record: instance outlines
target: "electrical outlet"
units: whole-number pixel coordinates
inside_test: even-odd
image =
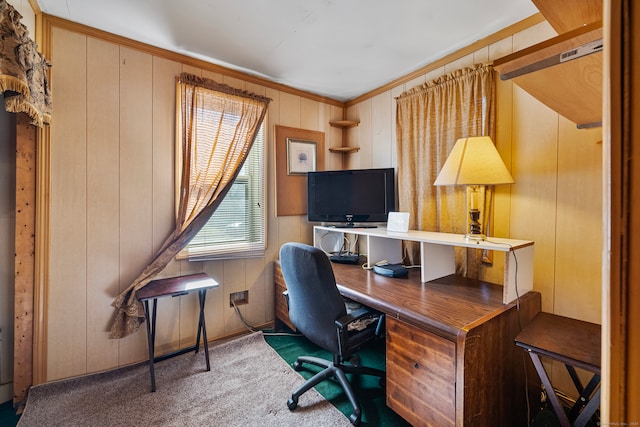
[[[235,302],[235,306],[247,304],[249,303],[248,298],[248,290],[242,290],[244,291],[235,292],[230,294],[229,305],[232,308]]]

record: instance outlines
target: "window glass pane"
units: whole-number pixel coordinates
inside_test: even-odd
[[[208,222],[182,253],[179,257],[194,260],[221,259],[240,257],[259,257],[264,255],[265,243],[265,219],[264,186],[265,176],[264,163],[264,121],[247,158],[232,187]]]

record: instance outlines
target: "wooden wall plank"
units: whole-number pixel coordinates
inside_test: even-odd
[[[577,130],[575,123],[561,117],[559,131],[557,225],[556,236],[556,287],[554,313],[598,324],[602,323],[602,265],[601,261],[603,240],[602,235],[602,154],[602,128]]]
[[[86,91],[87,75],[86,36],[55,28],[52,37],[53,55],[51,59],[58,65],[51,68],[51,84],[57,93],[66,94],[56,98],[56,118],[51,126],[51,137],[55,144],[51,144],[51,203],[50,264],[47,309],[47,381],[86,373],[87,319],[86,310],[87,294],[86,290],[87,272],[87,219],[86,214],[87,196],[86,179],[87,173],[86,152],[87,118]]]
[[[325,170],[335,170],[342,169],[343,165],[343,155],[339,153],[334,153],[328,152],[328,149],[332,147],[341,147],[344,143],[348,144],[348,140],[343,141],[343,129],[331,126],[328,126],[325,131],[325,147],[327,151],[327,155],[325,157]],[[336,120],[342,120],[344,116],[344,109],[334,106],[327,106],[329,109],[327,123]]]
[[[88,190],[87,197],[87,345],[87,371],[96,372],[118,364],[118,341],[107,339],[109,322],[113,316],[114,310],[111,303],[118,294],[119,288],[118,276],[119,268],[119,170],[115,166],[119,161],[119,47],[115,44],[88,37],[87,42],[87,133],[86,137],[87,151],[86,161],[87,167],[86,185]]]
[[[21,156],[17,149],[16,135],[17,131],[16,118],[17,114],[7,112],[4,108],[0,108],[0,402],[7,402],[13,398],[13,383],[14,347],[13,343],[17,335],[25,331],[17,331],[27,325],[30,337],[32,333],[31,323],[24,324],[19,321],[20,317],[31,316],[32,312],[18,312],[16,317],[16,295],[21,293],[16,292],[16,276],[18,257],[16,250],[18,236],[16,226],[16,206],[17,192],[34,192],[34,188],[16,186],[16,157]],[[35,172],[28,182],[35,186]],[[4,93],[0,97],[0,105],[4,104]],[[27,283],[31,291],[33,286],[32,282]],[[33,236],[29,240],[33,245]],[[30,232],[34,232],[32,224]],[[30,293],[25,296],[30,299]],[[19,299],[25,299],[23,294]],[[18,327],[13,327],[16,322]],[[31,160],[35,165],[35,159]]]
[[[360,147],[359,151],[351,154],[345,155],[343,162],[344,167],[350,169],[362,169],[372,167],[373,153],[377,147],[373,147],[372,132],[372,99],[367,99],[347,110],[347,120],[359,120],[360,124],[356,127],[348,128],[344,130],[346,136],[347,144]],[[360,143],[355,143],[351,141],[363,141]]]
[[[225,336],[225,325],[224,321],[225,315],[229,302],[229,297],[225,290],[225,285],[226,281],[224,273],[224,263],[221,261],[200,263],[204,271],[211,277],[220,282],[221,286],[208,291],[206,298],[206,311],[205,315],[208,337],[210,340],[216,337],[220,337]]]
[[[512,119],[513,101],[513,83],[509,81],[502,81],[497,77],[496,82],[496,136],[495,145],[510,172],[512,168],[512,135],[513,123]],[[511,195],[512,185],[499,185],[494,188],[492,233],[493,236],[510,236]],[[488,254],[491,263],[483,266],[481,270],[481,277],[492,283],[500,283],[503,279],[505,257]],[[512,52],[513,38],[506,38],[488,46],[488,62]]]
[[[512,137],[513,83],[509,81],[502,81],[497,77],[496,82],[496,140],[494,141],[499,152],[508,169],[512,170]],[[510,236],[511,193],[512,185],[499,185],[494,188],[493,211],[493,221],[490,225],[492,229],[491,236]],[[500,283],[503,279],[504,263],[505,257],[499,256],[492,256],[493,254],[487,252],[486,256],[491,260],[490,264],[483,265],[481,269],[481,278],[493,283]],[[486,61],[491,61],[512,52],[512,38],[506,38],[488,46]],[[474,54],[474,60],[480,55]]]
[[[249,290],[249,304],[244,307],[243,315],[249,324],[256,326],[263,325],[267,322],[273,320],[274,305],[272,304],[274,292],[273,279],[273,275],[270,269],[264,268],[264,264],[263,260],[256,258],[246,259],[246,284],[245,289]]]
[[[510,237],[535,241],[534,289],[542,293],[542,311],[553,312],[554,305],[555,249],[557,182],[557,139],[558,115],[522,90],[514,86],[513,112],[512,161],[512,172],[515,182],[512,186],[511,195]]]
[[[474,63],[474,53],[470,53],[452,62],[445,64],[444,69],[445,74],[448,74],[457,70],[468,67],[472,67]]]
[[[176,186],[174,169],[175,163],[174,153],[176,145],[175,128],[176,105],[175,80],[181,71],[181,64],[177,62],[155,57],[153,57],[153,110],[152,114],[153,124],[153,181],[153,247],[154,253],[158,250],[175,224],[175,196],[173,192],[164,190]]]
[[[27,114],[19,114],[16,118],[16,154],[15,203],[15,260],[14,264],[15,276],[14,315],[13,323],[14,327],[13,394],[13,405],[24,402],[33,379],[32,370],[32,348],[34,313],[34,303],[33,299],[35,275],[35,220],[36,198],[35,190],[36,174],[36,128],[31,124]]]
[[[388,164],[397,167],[397,153],[393,141],[396,139],[392,137],[392,124],[395,120],[395,110],[389,108],[392,99],[391,92],[387,91],[372,98],[371,103],[371,138],[372,142],[371,167],[389,167]]]
[[[557,36],[557,33],[548,22],[544,21],[541,22],[513,35],[512,40],[512,44],[513,52],[516,52],[553,37]]]
[[[245,290],[246,278],[246,264],[247,260],[243,259],[235,259],[222,261],[224,272],[224,288],[225,292],[222,303],[224,310],[224,317],[225,335],[235,331],[243,329],[243,324],[233,308],[229,306],[229,297],[231,293]],[[242,306],[242,312],[246,311],[246,306]]]
[[[272,99],[269,105],[267,116],[268,123],[266,129],[266,143],[267,167],[266,183],[267,223],[267,247],[265,253],[266,259],[278,259],[279,255],[280,242],[279,233],[279,225],[280,217],[276,216],[277,203],[275,158],[276,150],[275,124],[280,122],[280,93],[268,88],[265,93],[267,97]]]
[[[279,108],[280,118],[279,125],[297,128],[301,128],[301,109],[300,105],[301,101],[300,97],[284,93],[280,93],[280,103]]]
[[[174,154],[176,145],[175,138],[175,109],[176,101],[175,80],[182,70],[182,65],[178,62],[153,56],[152,61],[152,94],[153,100],[152,123],[152,217],[152,253],[156,254],[167,237],[175,226],[175,192],[170,190],[175,189],[175,159]],[[181,298],[163,298],[158,301],[157,334],[158,354],[177,350],[180,345],[181,325],[178,321],[181,305]],[[180,275],[180,271],[174,271],[172,267],[167,271],[163,271],[161,275],[165,277]]]
[[[120,156],[119,160],[120,224],[119,232],[120,246],[120,290],[126,289],[151,260],[153,253],[153,235],[152,230],[153,218],[152,187],[153,169],[152,112],[153,107],[152,86],[152,55],[121,46],[120,51],[120,86],[119,90],[120,102],[119,118],[120,122]],[[142,328],[136,333],[121,339],[119,363],[124,364],[136,362],[147,358],[146,331]]]
[[[300,98],[300,128],[305,129],[316,131],[324,132],[324,128],[323,123],[319,121],[320,115],[320,111],[319,104],[315,101],[304,98]],[[327,149],[325,143],[325,150]]]

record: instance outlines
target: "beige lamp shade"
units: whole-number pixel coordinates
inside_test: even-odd
[[[487,136],[458,138],[433,185],[437,186],[450,185],[490,185],[515,183],[506,167],[491,138]]]

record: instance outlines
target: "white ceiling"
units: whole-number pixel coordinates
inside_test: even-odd
[[[152,45],[258,76],[299,89],[341,101],[347,101],[377,88],[537,12],[532,0],[173,0],[37,0],[42,12]]]

